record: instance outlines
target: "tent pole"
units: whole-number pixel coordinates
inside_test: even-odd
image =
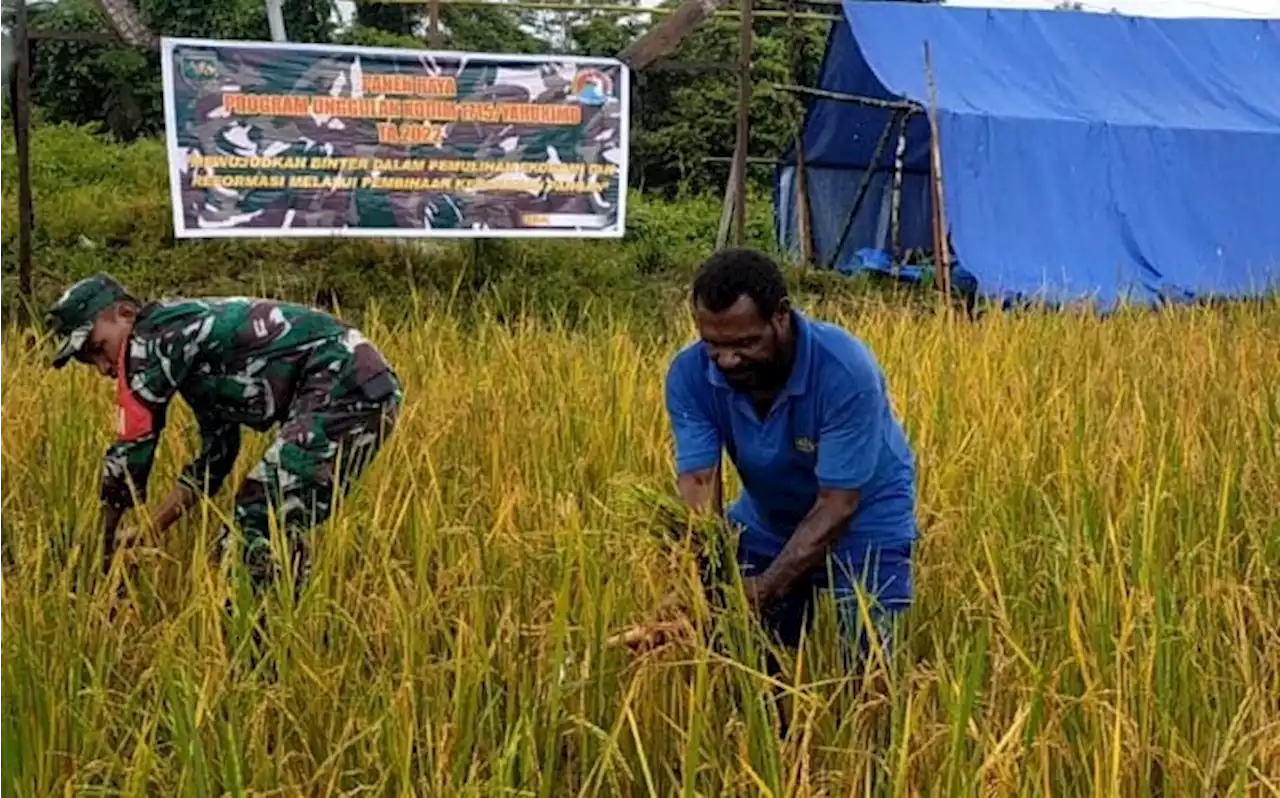
[[[930,46],[927,40],[924,44],[924,55],[929,97],[929,119],[931,131],[930,140],[932,175],[934,243],[935,247],[934,256],[939,268],[940,287],[945,297],[950,295],[950,259],[948,242],[949,238],[945,212],[945,203],[939,133],[936,92]]]
[[[864,171],[855,195],[854,201],[838,240],[837,244],[825,266],[830,269],[835,266],[847,240],[857,215],[866,197],[894,127],[904,114],[896,113],[891,115],[880,136],[867,167]]]
[[[813,266],[813,214],[809,207],[809,169],[805,163],[804,148],[804,122],[806,114],[800,113],[800,128],[795,137],[796,163],[796,228],[800,235],[800,263],[806,266]],[[797,83],[800,67],[800,37],[796,37],[795,17],[787,17],[787,77],[793,83]],[[795,0],[787,0],[787,12],[794,14],[796,9]],[[801,109],[805,103],[800,101]]]
[[[804,143],[804,114],[802,114],[800,128],[794,139],[796,157],[795,176],[797,225],[799,237],[801,264],[807,267],[813,264],[812,222],[807,179],[807,170]],[[799,39],[796,35],[793,17],[788,17],[788,45],[789,55],[788,76],[791,81],[796,82],[800,55]],[[787,11],[795,12],[795,0],[787,0]]]
[[[778,90],[822,99],[880,109],[897,111],[912,110],[922,110],[921,106],[913,102],[907,101],[892,101],[852,94],[789,84],[771,83],[772,87]]]
[[[891,257],[895,277],[898,269],[897,262],[900,255],[901,243],[901,199],[905,165],[905,154],[907,139],[907,128],[912,114],[908,113],[904,117],[900,126],[895,155],[891,207]]]

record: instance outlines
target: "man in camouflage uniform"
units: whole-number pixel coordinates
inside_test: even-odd
[[[270,515],[281,508],[298,584],[305,583],[308,559],[304,532],[329,518],[336,485],[343,494],[379,449],[395,422],[403,396],[397,377],[382,355],[355,329],[321,311],[287,303],[252,298],[190,299],[140,303],[109,275],[99,274],[76,283],[48,310],[48,325],[63,340],[52,364],[58,369],[74,358],[116,381],[117,415],[116,440],[106,453],[100,495],[105,508],[105,567],[109,565],[120,520],[137,499],[145,501],[147,484],[170,401],[180,393],[196,415],[202,439],[200,453],[182,470],[178,483],[151,518],[158,531],[168,528],[203,496],[216,494],[231,471],[240,448],[240,425],[264,431],[279,423],[274,442],[236,493],[234,519],[243,537],[245,563],[256,592],[276,576],[269,543]],[[220,538],[220,551],[228,544],[225,527]]]

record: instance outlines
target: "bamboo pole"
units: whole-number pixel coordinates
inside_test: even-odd
[[[942,166],[937,109],[937,100],[930,46],[927,40],[924,45],[924,56],[929,98],[930,141],[932,174],[932,188],[934,200],[934,221],[935,259],[939,266],[940,287],[945,296],[950,296],[950,264],[948,226],[946,221]]]
[[[922,106],[910,101],[892,101],[852,94],[789,84],[771,83],[772,87],[778,90],[824,99],[880,109],[917,111],[924,110]]]
[[[795,137],[796,159],[796,211],[798,216],[797,224],[800,241],[800,255],[802,264],[806,266],[812,265],[813,257],[812,222],[808,188],[803,133]]]
[[[721,214],[717,234],[715,249],[719,250],[724,248],[727,244],[736,200],[736,193],[738,182],[737,176],[740,168],[736,159],[731,159],[730,173],[726,185]]]

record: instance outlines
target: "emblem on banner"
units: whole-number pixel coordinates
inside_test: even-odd
[[[605,73],[596,69],[583,69],[576,72],[572,84],[571,90],[581,104],[596,106],[604,105],[608,101],[613,89],[612,79]]]
[[[216,54],[205,52],[191,52],[181,54],[181,68],[183,76],[189,80],[199,82],[209,81],[217,78],[219,69],[218,60]]]

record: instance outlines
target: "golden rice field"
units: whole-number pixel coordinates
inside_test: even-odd
[[[39,366],[12,332],[3,341],[3,793],[7,796],[651,795],[1280,796],[1280,304],[1117,315],[989,316],[976,324],[873,305],[813,310],[847,324],[875,348],[919,458],[921,541],[917,602],[893,660],[866,680],[837,666],[826,623],[770,684],[744,617],[694,617],[729,643],[692,637],[643,653],[605,647],[604,641],[671,595],[694,595],[689,553],[661,542],[663,496],[674,491],[660,381],[668,358],[693,332],[677,322],[670,332],[603,318],[572,330],[549,323],[468,325],[434,310],[407,327],[366,326],[396,364],[408,390],[404,420],[381,458],[318,537],[313,583],[296,604],[280,594],[269,601],[268,657],[251,658],[243,626],[223,622],[227,580],[205,557],[232,490],[160,539],[144,534],[106,579],[97,574],[97,468],[111,431],[111,385],[81,368],[58,373]],[[157,501],[196,444],[185,406],[172,426],[151,486]],[[257,435],[242,454],[234,486],[266,443]],[[789,708],[785,734],[777,726],[780,700]]]

